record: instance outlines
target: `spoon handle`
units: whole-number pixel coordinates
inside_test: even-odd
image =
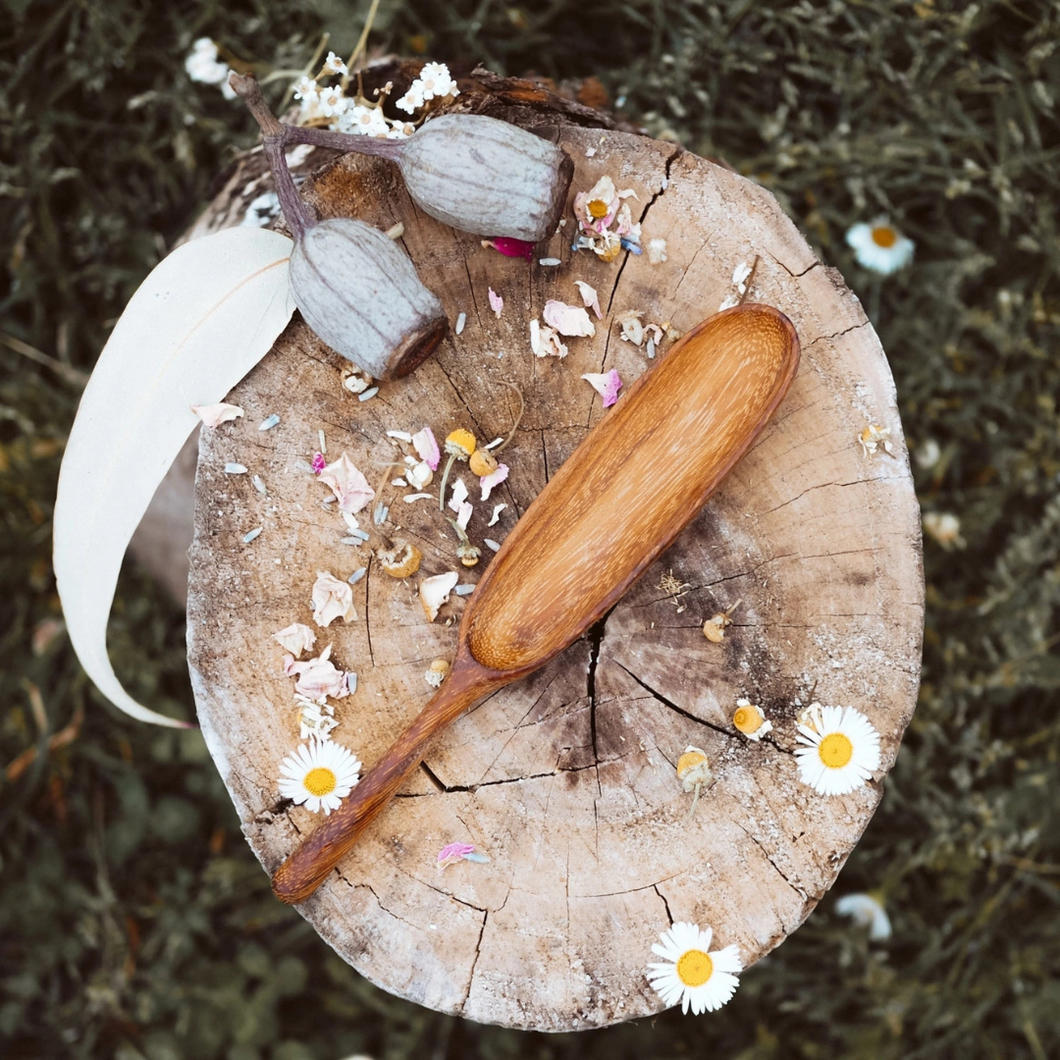
[[[467,654],[461,652],[442,686],[396,740],[383,757],[364,777],[338,809],[283,862],[272,877],[272,889],[277,898],[287,903],[298,903],[311,895],[355,843],[363,831],[387,804],[405,779],[422,761],[435,735],[480,697],[514,680],[517,674],[499,674],[481,666]]]

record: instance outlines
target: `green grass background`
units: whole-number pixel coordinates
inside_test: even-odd
[[[922,695],[882,804],[833,893],[879,889],[895,926],[891,940],[873,944],[825,899],[804,927],[749,973],[727,1009],[698,1019],[674,1013],[595,1033],[555,1036],[510,1032],[440,1016],[377,991],[335,957],[294,912],[273,901],[199,735],[146,728],[115,713],[84,679],[64,635],[42,636],[60,613],[50,566],[50,520],[60,455],[79,395],[78,372],[88,372],[125,300],[205,200],[213,176],[255,136],[249,119],[213,87],[188,82],[182,62],[193,38],[210,34],[243,59],[301,67],[326,27],[338,52],[349,51],[366,15],[367,2],[251,0],[0,0],[0,891],[0,1054],[7,1058],[64,1057],[326,1060],[364,1051],[377,1058],[632,1057],[820,1058],[1053,1057],[1060,1055],[1060,723],[1057,601],[1060,590],[1060,241],[1060,7],[1054,2],[933,2],[560,0],[516,7],[488,0],[382,1],[372,45],[447,60],[479,58],[500,72],[599,77],[628,116],[702,154],[722,157],[771,190],[828,263],[838,266],[866,305],[892,362],[906,434],[915,454],[936,441],[940,460],[915,472],[923,509],[959,515],[964,548],[926,543],[928,609]],[[181,616],[143,573],[124,574],[110,632],[115,663],[136,698],[190,717]],[[918,244],[914,265],[889,279],[861,270],[842,240],[847,227],[885,212]],[[76,740],[49,755],[46,741],[84,711]],[[43,752],[16,780],[4,768],[32,746]]]

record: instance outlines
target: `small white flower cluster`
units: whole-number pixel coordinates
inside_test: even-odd
[[[235,94],[228,82],[230,67],[220,59],[217,45],[212,39],[205,37],[196,40],[185,60],[185,69],[189,79],[202,83],[219,85],[226,99],[235,99]]]
[[[304,75],[294,87],[293,95],[301,104],[301,120],[305,122],[320,118],[328,119],[329,128],[346,134],[403,139],[415,132],[415,125],[410,122],[389,119],[384,115],[382,106],[391,87],[390,83],[378,93],[378,99],[373,103],[362,97],[346,95],[342,85],[322,86],[318,80],[331,75],[348,76],[347,66],[334,53],[330,53],[316,79]],[[432,99],[451,99],[460,94],[446,66],[440,63],[427,63],[408,91],[396,105],[410,115]]]
[[[426,103],[434,99],[450,99],[460,95],[459,90],[446,65],[442,63],[432,62],[424,65],[418,78],[414,80],[405,95],[396,101],[396,106],[407,113],[412,114]]]

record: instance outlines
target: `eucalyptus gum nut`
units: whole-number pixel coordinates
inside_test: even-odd
[[[296,243],[290,259],[290,286],[296,303],[308,325],[322,340],[373,378],[385,380],[408,374],[432,353],[449,328],[440,300],[422,284],[410,259],[392,239],[366,223],[346,218],[333,218],[312,225]]]
[[[428,121],[404,143],[398,164],[410,195],[422,210],[452,227],[482,235],[536,242],[552,235],[563,212],[574,169],[573,161],[559,146],[509,123],[479,115],[449,114]]]

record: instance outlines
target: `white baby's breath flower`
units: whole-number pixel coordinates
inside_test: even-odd
[[[422,107],[425,101],[421,83],[418,80],[413,83],[405,94],[394,103],[396,107],[412,115],[419,107]]]
[[[344,75],[348,74],[348,69],[344,61],[337,55],[330,50],[323,66],[324,73]]]
[[[341,802],[358,782],[361,763],[348,749],[332,741],[314,738],[281,761],[278,785],[280,795],[314,812],[324,811],[325,815],[340,807]]]
[[[353,134],[376,136],[385,136],[389,134],[391,128],[383,114],[380,108],[357,105],[347,109],[340,115],[339,126],[341,131]]]
[[[208,84],[226,84],[229,71],[228,65],[219,59],[217,44],[209,38],[204,37],[196,40],[185,60],[185,70],[191,80]]]
[[[878,218],[872,222],[853,225],[846,233],[846,242],[855,251],[855,257],[859,264],[868,269],[884,275],[892,274],[907,265],[912,260],[915,244],[892,226],[886,218]]]
[[[891,938],[892,930],[890,920],[882,905],[876,897],[867,893],[857,893],[843,896],[836,902],[836,912],[844,916],[851,916],[858,925],[869,927],[869,938],[877,942]]]
[[[797,739],[800,744],[795,750],[800,779],[821,795],[846,795],[863,785],[880,766],[880,735],[864,715],[851,707],[826,707],[814,702],[800,716]]]
[[[338,117],[347,109],[348,101],[338,86],[322,89],[319,96],[318,104],[325,117]]]
[[[417,82],[422,86],[422,92],[424,100],[429,100],[435,98],[443,98],[460,94],[446,64],[433,62],[424,65]]]
[[[660,943],[653,944],[651,951],[664,958],[664,962],[648,964],[647,979],[668,1007],[681,1002],[684,1014],[691,1008],[693,1014],[717,1010],[731,999],[739,983],[737,975],[743,969],[738,949],[734,944],[717,951],[710,951],[712,931],[709,927],[702,930],[695,924],[677,922],[661,936]]]
[[[319,98],[319,89],[316,81],[307,76],[303,76],[293,89],[293,94],[294,98],[302,101],[303,108],[307,107],[311,104],[317,103]]]

